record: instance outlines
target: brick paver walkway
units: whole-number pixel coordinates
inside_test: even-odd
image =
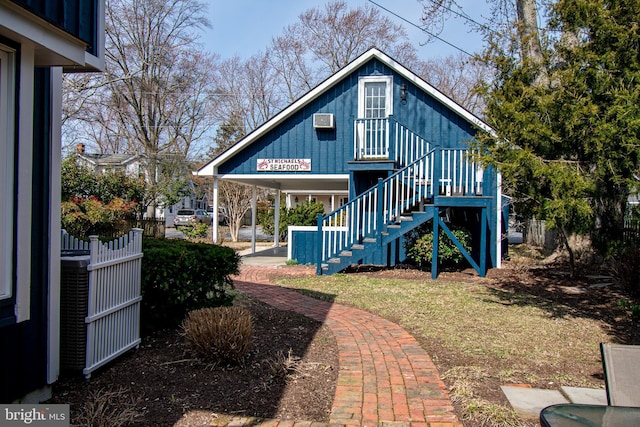
[[[396,324],[365,311],[311,298],[294,291],[270,284],[267,275],[277,272],[278,266],[249,265],[243,266],[239,275],[233,277],[236,288],[241,292],[255,297],[281,310],[291,310],[325,323],[330,327],[337,341],[339,352],[339,375],[329,425],[360,426],[394,426],[461,427],[450,401],[448,394],[435,366],[430,357],[410,334]],[[286,268],[286,274],[314,274],[314,270],[303,267]],[[294,425],[291,421],[271,420],[268,425]],[[311,425],[308,423],[295,423],[296,425]]]

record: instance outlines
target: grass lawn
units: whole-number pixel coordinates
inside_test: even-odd
[[[527,420],[517,420],[498,386],[509,384],[527,384],[534,387],[557,389],[561,386],[604,387],[599,350],[599,342],[623,341],[621,325],[628,317],[618,304],[619,296],[613,289],[589,286],[588,279],[567,280],[564,272],[546,268],[525,268],[513,266],[500,271],[498,276],[485,279],[463,274],[453,275],[432,281],[428,273],[403,272],[337,274],[333,276],[277,279],[280,285],[297,289],[314,297],[361,308],[396,322],[412,333],[433,358],[451,391],[452,399],[466,425],[529,425]]]

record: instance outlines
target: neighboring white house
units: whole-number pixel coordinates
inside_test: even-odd
[[[145,172],[145,156],[137,154],[107,154],[87,153],[83,144],[78,144],[75,155],[80,165],[91,170],[96,174],[100,174],[112,171],[122,171],[128,176],[148,178]],[[209,204],[209,199],[206,194],[201,198],[197,198],[191,184],[192,191],[190,195],[184,197],[177,203],[171,206],[159,206],[155,208],[155,212],[149,211],[144,215],[165,220],[165,226],[173,226],[173,219],[177,210],[184,208],[201,208],[206,209]]]

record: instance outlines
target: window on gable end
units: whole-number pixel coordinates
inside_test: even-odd
[[[385,118],[393,114],[393,107],[392,90],[393,80],[392,76],[366,76],[360,78],[358,84],[358,117],[370,119]]]

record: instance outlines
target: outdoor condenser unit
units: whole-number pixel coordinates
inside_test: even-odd
[[[60,363],[63,370],[81,371],[85,368],[86,358],[86,350],[87,328],[85,322],[88,304],[88,289],[89,273],[87,269],[89,262],[89,256],[66,256],[63,252],[61,260],[61,290],[60,300],[61,304],[60,323]]]
[[[330,113],[315,113],[313,116],[313,124],[315,129],[334,129],[335,126],[334,121],[334,114]]]

